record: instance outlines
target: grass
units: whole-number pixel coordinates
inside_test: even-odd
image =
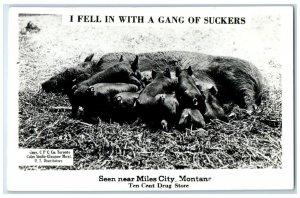
[[[62,70],[62,68],[77,65],[90,52],[94,50],[106,52],[127,50],[133,52],[168,50],[168,44],[172,44],[175,50],[179,47],[186,50],[209,52],[208,48],[215,45],[215,40],[209,45],[210,41],[223,33],[194,30],[185,30],[191,35],[196,34],[207,35],[202,38],[202,49],[198,48],[198,42],[194,40],[177,40],[183,35],[174,35],[170,37],[160,36],[162,30],[143,33],[144,29],[137,28],[135,32],[129,34],[125,32],[114,37],[106,38],[110,33],[108,27],[101,30],[92,27],[73,29],[77,27],[64,28],[60,26],[59,16],[27,16],[20,17],[19,24],[22,29],[28,20],[33,20],[42,30],[37,33],[29,33],[25,35],[19,35],[19,71],[20,79],[19,102],[19,148],[54,148],[74,149],[74,165],[70,167],[64,166],[22,166],[23,170],[48,169],[84,169],[88,170],[101,169],[211,169],[221,168],[225,169],[248,168],[252,169],[263,168],[281,168],[282,164],[281,132],[281,89],[280,62],[272,56],[261,56],[253,59],[260,68],[267,80],[275,83],[269,87],[267,96],[254,114],[250,116],[242,109],[234,106],[233,115],[227,124],[215,119],[203,129],[179,131],[175,129],[168,132],[160,130],[154,131],[147,127],[134,123],[120,123],[112,121],[107,122],[99,120],[99,124],[93,125],[85,123],[81,120],[75,120],[70,117],[71,109],[59,107],[70,107],[67,97],[59,94],[46,94],[40,90],[40,83]],[[223,46],[225,50],[223,55],[230,54],[233,50],[245,55],[242,44],[239,49],[235,46]],[[266,54],[271,50],[266,43],[261,50]],[[81,38],[88,31],[91,36]],[[188,46],[185,42],[192,42],[195,46]],[[257,31],[264,31],[261,26]],[[112,33],[118,29],[112,28]],[[218,54],[217,50],[211,54]],[[235,43],[241,43],[238,39]],[[43,22],[47,19],[47,23]]]

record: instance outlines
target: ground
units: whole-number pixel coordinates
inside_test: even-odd
[[[40,28],[39,32],[19,33],[19,58],[18,62],[20,82],[19,95],[19,148],[55,148],[74,149],[74,165],[70,167],[22,167],[26,169],[125,169],[184,169],[235,168],[281,168],[281,157],[282,153],[281,140],[281,70],[284,64],[280,60],[280,18],[276,16],[254,17],[251,24],[242,28],[224,26],[220,28],[184,27],[130,27],[76,26],[62,26],[61,21],[61,16],[53,15],[19,16],[19,26],[20,32],[30,20]],[[255,64],[262,73],[267,83],[267,96],[256,112],[250,116],[242,109],[234,107],[235,116],[231,117],[228,123],[215,120],[210,123],[203,129],[188,129],[184,131],[172,130],[167,132],[159,130],[155,131],[134,123],[118,123],[113,121],[107,122],[99,120],[99,124],[93,125],[70,118],[70,111],[56,108],[62,106],[70,106],[67,97],[59,94],[47,94],[41,91],[41,83],[66,68],[74,66],[83,60],[90,52],[105,53],[110,52],[125,51],[136,53],[157,51],[182,50],[200,52],[213,55],[232,56],[247,60]]]

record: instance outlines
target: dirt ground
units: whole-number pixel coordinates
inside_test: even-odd
[[[39,16],[19,16],[19,23],[20,31],[30,20],[42,30],[36,33],[19,34],[19,39],[20,113],[20,147],[33,148],[67,148],[78,148],[75,152],[74,169],[129,168],[141,169],[152,168],[253,168],[281,168],[281,68],[285,66],[280,60],[280,41],[281,22],[279,16],[269,16],[253,18],[251,25],[244,28],[237,28],[225,26],[221,28],[171,27],[131,27],[73,26],[63,26],[59,15],[41,15]],[[264,102],[257,114],[246,118],[242,110],[237,109],[238,115],[227,124],[214,121],[201,131],[188,130],[183,134],[177,131],[170,133],[161,132],[153,133],[135,126],[116,123],[101,123],[97,126],[83,126],[75,120],[71,119],[68,112],[50,112],[49,106],[65,105],[69,107],[68,98],[60,95],[40,93],[40,84],[65,68],[74,66],[92,52],[102,53],[124,51],[135,53],[161,51],[167,50],[180,50],[200,52],[213,55],[231,56],[241,58],[251,62],[259,68],[269,86],[270,96],[268,100]],[[184,142],[190,142],[187,146]],[[97,139],[96,143],[91,140]]]

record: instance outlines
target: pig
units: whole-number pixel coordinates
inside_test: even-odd
[[[157,118],[161,119],[161,128],[166,131],[167,131],[173,126],[176,124],[178,108],[179,108],[179,104],[175,96],[175,94],[159,94],[155,96],[155,100],[157,101],[157,107],[158,111],[156,117],[157,115]]]
[[[140,100],[143,100],[143,96],[145,95],[149,96],[154,97],[158,94],[167,93],[173,93],[175,89],[175,85],[173,80],[171,78],[171,73],[169,69],[170,68],[166,68],[164,72],[157,72],[154,70],[152,70],[151,76],[154,80],[150,83],[145,88],[141,93],[139,97]]]
[[[99,67],[95,66],[94,60],[96,55],[97,56],[99,55],[93,53],[86,57],[84,62],[78,64],[77,66],[66,69],[42,83],[41,86],[44,91],[49,92],[67,94],[67,95],[71,92],[71,88],[75,85],[81,82],[86,80],[91,77],[95,74],[99,72]],[[131,73],[131,74],[130,78],[132,82],[135,82],[135,84],[141,84],[140,81],[135,78],[134,74]],[[110,62],[110,67],[108,68],[114,67],[119,61],[119,59],[124,59],[120,56],[118,60],[114,62]],[[135,73],[138,77],[140,74],[140,72],[136,69]],[[130,67],[130,65],[127,66]],[[91,60],[92,62],[89,61]],[[110,72],[105,72],[108,73]]]
[[[223,121],[228,122],[228,119],[223,108],[219,102],[216,97],[216,94],[217,92],[215,87],[211,87],[210,89],[204,91],[205,99],[206,110],[204,116],[204,117],[207,123],[209,121],[212,119],[219,119]]]
[[[215,82],[206,72],[200,70],[195,72],[198,78],[195,78],[193,74],[193,76],[195,80],[196,85],[199,90],[204,97],[205,106],[205,110],[204,117],[207,122],[211,120],[212,119],[219,119],[226,122],[228,121],[228,119],[226,115],[222,105],[217,98],[218,96],[218,91],[217,86]]]
[[[89,93],[90,93],[95,97],[100,99],[102,97],[107,98],[103,101],[107,101],[105,103],[111,104],[112,100],[116,94],[124,92],[136,92],[138,91],[138,87],[137,86],[133,84],[121,83],[98,83],[89,87],[88,92]]]
[[[76,117],[80,101],[86,101],[87,99],[86,93],[90,86],[91,86],[98,83],[105,82],[131,82],[140,86],[140,81],[135,78],[132,74],[129,68],[130,66],[133,70],[133,72],[137,72],[138,66],[137,67],[138,62],[138,58],[137,56],[135,60],[131,66],[127,63],[122,60],[122,55],[120,59],[121,62],[114,63],[114,66],[111,67],[103,71],[98,73],[83,81],[77,84],[72,87],[71,94],[69,94],[69,100],[71,104],[72,108],[72,117]]]
[[[85,62],[91,62],[94,56],[94,53],[92,53],[86,57],[84,61]]]
[[[202,114],[204,114],[206,110],[205,101],[205,99],[203,93],[199,90],[193,77],[192,78],[193,72],[191,66],[186,69],[182,70],[178,67],[176,69],[176,75],[178,78],[178,85],[175,92],[179,102],[181,108],[193,108],[199,109]]]
[[[46,92],[61,93],[69,95],[71,93],[71,89],[75,84],[80,82],[90,77],[90,73],[89,73],[83,69],[71,68],[69,68],[62,72],[46,81],[41,85],[43,90]]]
[[[140,94],[136,102],[135,108],[136,108],[139,117],[144,120],[148,121],[150,120],[156,123],[161,120],[161,116],[162,116],[161,110],[162,104],[166,104],[164,102],[164,98],[161,98],[159,94],[172,94],[174,91],[176,86],[171,78],[170,70],[167,67],[164,72],[160,72],[152,71],[152,77],[154,80],[143,89]],[[169,97],[166,99],[169,100]]]
[[[77,115],[78,109],[81,105],[84,109],[85,117],[87,118],[94,113],[97,114],[103,112],[108,114],[108,116],[111,114],[113,101],[114,96],[119,93],[124,92],[136,92],[138,91],[138,87],[136,85],[124,83],[98,83],[88,87],[87,91],[77,90],[75,91],[72,100],[71,104],[72,106],[72,117],[76,117]]]
[[[71,88],[78,83],[87,79],[92,76],[95,72],[92,68],[93,67],[93,63],[88,60],[93,57],[94,57],[94,54],[92,54],[87,57],[86,56],[85,62],[80,63],[76,66],[74,67],[68,68],[62,71],[41,84],[42,89],[46,92],[59,93],[66,94],[70,94]]]
[[[240,59],[229,57],[215,57],[213,60],[211,65],[206,70],[207,74],[214,80],[219,91],[218,96],[218,100],[223,104],[227,104],[232,102],[247,110],[250,115],[261,102],[262,97],[265,87],[263,78],[261,74],[257,68],[252,64],[246,61]]]
[[[188,69],[181,72],[180,69],[176,69],[179,82],[177,92],[177,97],[180,98],[183,108],[192,108],[199,109],[201,114],[202,114],[207,122],[213,119],[219,119],[227,122],[228,120],[226,116],[222,106],[217,98],[217,90],[215,81],[204,71],[197,71],[197,78],[194,76],[192,68],[188,66]],[[191,105],[192,100],[195,106]],[[188,105],[188,101],[190,101],[190,105]]]
[[[153,70],[152,73],[152,79],[154,79],[151,83],[146,86],[141,92],[137,101],[137,105],[143,107],[141,106],[152,108],[149,106],[156,104],[155,96],[159,94],[167,93],[171,93],[174,91],[175,87],[174,83],[170,77],[170,71],[167,67],[164,72],[157,72]]]
[[[178,126],[180,129],[187,128],[191,128],[189,127],[196,128],[201,128],[205,127],[205,120],[203,116],[199,110],[198,109],[194,109],[186,108],[187,109],[183,109],[183,112],[182,110],[181,115],[179,121]]]
[[[214,83],[215,87],[218,92],[216,98],[221,105],[230,104],[238,104],[241,108],[245,108],[251,114],[256,108],[256,106],[260,104],[265,88],[264,80],[259,70],[254,65],[247,61],[232,57],[214,56],[196,52],[180,51],[167,51],[163,52],[150,52],[137,54],[139,58],[139,69],[142,74],[143,84],[145,85],[151,81],[151,78],[143,78],[143,71],[151,71],[152,69],[160,72],[164,71],[167,66],[171,71],[175,71],[178,66],[182,70],[190,66],[194,72],[194,80],[201,80],[203,73],[206,73]],[[89,68],[89,74],[93,75],[97,72],[105,70],[114,66],[115,62],[119,61],[121,55],[123,60],[123,61],[132,64],[136,58],[136,54],[125,52],[112,53],[104,54],[96,64],[92,64],[92,69]],[[56,90],[62,90],[60,88]]]
[[[108,68],[103,71],[97,73],[86,80],[83,81],[72,87],[72,89],[75,93],[76,90],[83,92],[87,90],[89,86],[91,86],[97,83],[106,82],[114,83],[119,82],[136,84],[137,86],[141,88],[141,85],[140,80],[137,79],[134,74],[138,72],[138,55],[135,60],[132,64],[133,65],[129,65],[129,63],[122,61],[122,57],[120,58],[121,62],[115,63],[114,66]],[[132,70],[131,72],[130,70],[130,66]]]

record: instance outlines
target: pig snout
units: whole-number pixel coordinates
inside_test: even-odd
[[[49,80],[41,84],[43,90],[48,93],[51,92],[55,92],[55,89],[53,88],[57,87],[58,83],[57,80]],[[58,91],[57,89],[56,91]]]

